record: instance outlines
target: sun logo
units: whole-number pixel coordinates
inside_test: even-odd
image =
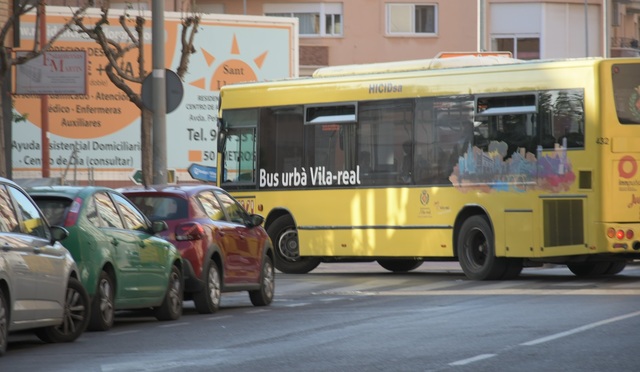
[[[207,89],[211,91],[219,91],[222,86],[229,84],[244,82],[257,81],[257,76],[252,67],[244,61],[237,59],[228,59],[222,63],[217,67],[208,83],[204,77],[189,83],[193,86],[202,89]],[[202,53],[208,66],[211,67],[215,61],[215,57],[204,49],[200,48]],[[268,52],[264,52],[253,60],[257,68],[261,69]],[[240,49],[234,33],[230,54],[233,55],[240,55]]]

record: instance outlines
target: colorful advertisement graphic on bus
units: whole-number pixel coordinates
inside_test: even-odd
[[[452,184],[461,191],[480,191],[484,192],[501,191],[512,191],[521,192],[538,189],[556,193],[569,190],[576,178],[566,153],[566,146],[556,144],[554,152],[543,154],[541,146],[538,148],[537,155],[529,153],[522,149],[513,153],[510,157],[505,159],[506,151],[506,143],[493,141],[489,146],[489,151],[469,146],[465,154],[459,157],[459,161],[450,177]]]

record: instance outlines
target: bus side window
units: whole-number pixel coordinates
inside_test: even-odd
[[[585,144],[584,123],[584,111],[583,107],[584,97],[584,91],[580,89],[573,89],[570,90],[545,91],[540,93],[539,119],[542,133],[541,136],[540,145],[545,149],[552,149],[557,145],[563,145],[565,138],[567,148],[584,148]]]

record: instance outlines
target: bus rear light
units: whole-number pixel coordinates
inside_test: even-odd
[[[626,239],[630,240],[634,238],[634,234],[633,230],[629,229],[628,231],[627,229],[626,235]]]
[[[613,246],[613,248],[623,249],[627,249],[628,247],[629,246],[625,243],[614,243]]]
[[[608,227],[607,234],[608,238],[610,238],[611,239],[615,237],[616,233],[615,229],[611,227],[609,229]]]
[[[616,235],[617,239],[620,240],[624,239],[625,235],[624,231],[620,229],[621,230],[617,230]]]

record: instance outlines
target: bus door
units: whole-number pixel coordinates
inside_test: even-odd
[[[256,174],[257,155],[256,154],[256,131],[258,120],[258,109],[249,109],[247,110],[232,110],[224,112],[224,126],[223,130],[227,133],[224,139],[224,146],[221,152],[225,157],[222,159],[224,172],[221,177],[222,183],[229,182],[243,183],[243,182],[255,184],[257,175]]]

